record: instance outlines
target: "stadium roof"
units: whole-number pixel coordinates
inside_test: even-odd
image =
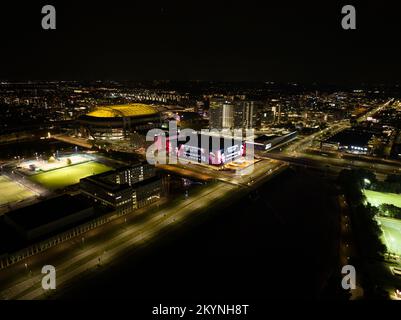
[[[93,111],[87,114],[87,116],[102,118],[125,117],[131,117],[149,115],[156,114],[157,110],[150,106],[145,104],[141,104],[137,103],[138,104],[126,104],[122,105],[104,106],[99,106]]]

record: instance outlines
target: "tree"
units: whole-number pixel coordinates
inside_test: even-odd
[[[363,251],[365,256],[376,257],[380,257],[386,252],[386,248],[381,241],[382,231],[375,218],[380,213],[379,209],[368,204],[365,205],[365,198],[362,192],[365,184],[364,179],[368,179],[371,183],[376,183],[377,180],[374,174],[365,170],[343,170],[338,177],[338,181],[350,205],[352,217],[352,222],[358,235],[359,241],[362,245],[360,246]]]
[[[401,219],[401,208],[398,207],[390,204],[381,204],[379,207],[379,214],[385,216],[397,219]]]

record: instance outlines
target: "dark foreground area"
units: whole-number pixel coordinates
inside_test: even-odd
[[[133,299],[163,302],[177,300],[234,299],[241,302],[257,299],[300,299],[337,298],[329,283],[338,270],[338,244],[339,222],[336,194],[333,184],[309,172],[299,172],[288,170],[245,198],[235,200],[223,210],[209,215],[207,219],[201,219],[171,231],[153,244],[131,256],[127,256],[108,267],[100,267],[98,272],[89,277],[76,282],[68,288],[64,288],[51,298],[62,299]]]

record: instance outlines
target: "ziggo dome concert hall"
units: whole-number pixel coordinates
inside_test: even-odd
[[[78,118],[78,122],[80,126],[81,135],[98,140],[116,140],[123,139],[129,136],[130,133],[141,133],[160,126],[160,114],[156,109],[149,105],[134,103],[135,104],[130,104],[106,106],[98,106],[91,112]]]

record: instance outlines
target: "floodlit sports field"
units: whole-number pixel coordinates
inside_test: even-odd
[[[387,218],[381,217],[376,218],[380,223],[383,234],[383,243],[386,245],[387,249],[390,253],[394,253],[401,256],[401,220]]]
[[[385,193],[368,190],[364,190],[363,193],[364,193],[366,197],[368,202],[373,206],[378,206],[382,204],[390,204],[401,208],[401,194]]]
[[[34,192],[15,182],[4,176],[0,176],[0,206],[10,203],[21,201],[36,195]]]
[[[63,188],[67,186],[79,183],[80,178],[81,179],[95,174],[99,174],[108,171],[112,170],[112,168],[105,165],[97,162],[92,161],[84,163],[70,166],[59,169],[54,170],[47,172],[40,173],[29,177],[30,180],[36,183],[40,184],[46,188],[52,190]]]
[[[383,232],[382,241],[386,245],[387,249],[390,253],[394,253],[401,256],[401,220],[383,217],[377,217]],[[378,206],[382,204],[390,204],[401,208],[401,194],[385,193],[368,190],[363,190],[364,193],[369,203],[374,206]]]
[[[74,155],[64,156],[60,157],[52,161],[44,160],[32,160],[26,161],[20,164],[21,168],[27,171],[26,173],[33,172],[31,173],[38,172],[45,172],[53,170],[62,168],[70,165],[74,165],[94,160],[93,157],[83,154],[72,154]]]

